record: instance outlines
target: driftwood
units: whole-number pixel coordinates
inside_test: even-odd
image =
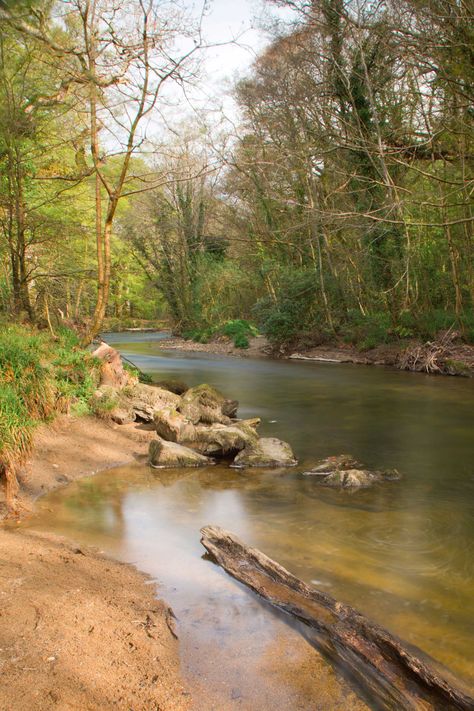
[[[307,585],[258,550],[248,547],[234,535],[217,527],[208,526],[201,529],[201,542],[213,559],[235,578],[249,587],[274,606],[301,621],[317,632],[317,646],[326,656],[340,664],[363,685],[366,696],[379,708],[389,710],[446,711],[451,710],[474,711],[474,700],[455,688],[407,648],[401,641],[354,609]]]

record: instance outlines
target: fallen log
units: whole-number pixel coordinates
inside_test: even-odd
[[[326,656],[340,664],[363,685],[366,695],[378,708],[401,711],[474,711],[474,700],[452,685],[406,647],[404,643],[351,607],[307,585],[257,549],[248,547],[234,535],[218,527],[208,526],[201,529],[201,542],[213,559],[232,576],[252,589],[272,605],[301,621],[317,632],[317,646]]]

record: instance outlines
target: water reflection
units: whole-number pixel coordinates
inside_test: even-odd
[[[178,617],[183,664],[199,711],[234,709],[325,709],[363,709],[346,685],[299,633],[209,562],[203,560],[198,531],[202,525],[213,523],[229,529],[282,563],[295,574],[351,604],[446,665],[462,684],[474,685],[472,662],[474,493],[472,428],[474,424],[473,382],[433,378],[360,367],[268,362],[159,353],[159,341],[146,341],[123,346],[132,359],[159,378],[184,377],[191,384],[208,380],[242,401],[242,414],[263,416],[262,430],[289,439],[304,462],[345,450],[377,467],[398,467],[405,479],[351,494],[319,488],[313,479],[301,476],[302,467],[288,472],[242,472],[218,466],[201,470],[153,470],[137,465],[109,471],[56,492],[41,501],[38,516],[29,525],[56,531],[97,546],[138,565],[160,582],[160,592],[172,605]]]

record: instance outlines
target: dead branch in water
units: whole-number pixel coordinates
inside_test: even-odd
[[[452,686],[424,662],[409,651],[401,641],[354,609],[309,586],[258,550],[248,547],[234,535],[217,527],[208,526],[201,529],[201,542],[216,562],[235,578],[249,587],[274,606],[301,621],[318,632],[318,643],[326,655],[343,662],[350,672],[361,682],[372,699],[376,700],[381,708],[391,711],[398,709],[405,711],[474,711],[474,700]]]

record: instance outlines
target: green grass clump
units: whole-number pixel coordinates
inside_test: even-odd
[[[61,329],[56,338],[45,332],[40,332],[24,326],[4,325],[0,333],[0,474],[11,476],[17,466],[22,463],[31,451],[33,433],[36,426],[51,419],[56,413],[68,411],[72,405],[78,413],[88,411],[88,403],[98,383],[100,364],[89,352],[80,349],[76,335],[68,329]]]
[[[31,449],[34,422],[29,416],[25,403],[11,383],[0,382],[0,468],[4,469],[13,467],[17,461],[23,461],[29,453]]]
[[[108,419],[113,411],[118,407],[119,401],[113,389],[109,390],[104,390],[90,397],[89,405],[91,412],[96,416],[102,419]]]

